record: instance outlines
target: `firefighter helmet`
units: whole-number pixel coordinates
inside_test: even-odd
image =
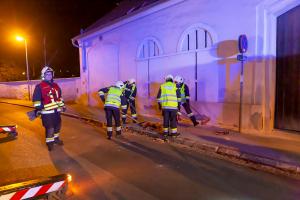
[[[174,78],[174,82],[179,83],[180,84],[184,82],[184,81],[183,77],[179,76],[177,76]]]
[[[125,86],[124,85],[123,81],[117,81],[115,85],[117,87],[121,89]]]
[[[41,77],[43,81],[45,78],[45,73],[48,72],[52,72],[52,76],[54,77],[54,71],[51,67],[47,66],[43,67],[43,69],[41,71]]]
[[[165,81],[171,81],[169,80],[173,81],[173,77],[170,73],[169,75],[165,76]]]
[[[137,81],[133,78],[132,78],[128,80],[128,81],[129,84],[133,84]]]

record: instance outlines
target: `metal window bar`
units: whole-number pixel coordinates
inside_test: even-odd
[[[187,36],[188,48],[187,50],[189,51],[190,50],[189,43],[190,38],[189,37],[189,33]]]
[[[205,30],[205,48],[207,48],[207,30]]]
[[[194,31],[196,32],[196,51],[198,48],[198,30]]]

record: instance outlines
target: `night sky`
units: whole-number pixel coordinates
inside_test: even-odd
[[[0,7],[0,27],[1,31],[0,52],[0,64],[16,68],[26,69],[25,56],[25,50],[24,43],[17,42],[14,37],[17,32],[23,34],[27,37],[29,64],[31,73],[31,77],[36,78],[40,77],[40,71],[44,64],[44,38],[46,38],[47,61],[55,70],[55,77],[62,77],[79,76],[79,56],[78,49],[72,46],[71,38],[79,34],[81,29],[85,29],[115,7],[122,0],[5,0],[1,0]]]

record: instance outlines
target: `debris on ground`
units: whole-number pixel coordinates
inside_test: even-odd
[[[229,133],[229,131],[227,130],[218,130],[217,132],[216,130],[216,135],[228,135]]]

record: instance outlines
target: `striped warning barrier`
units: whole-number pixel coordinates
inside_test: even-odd
[[[64,187],[67,183],[67,175],[63,174],[58,176],[51,177],[44,179],[38,179],[25,182],[12,184],[10,185],[0,187],[0,200],[17,200],[33,198],[43,195],[45,195],[58,191]]]
[[[5,132],[5,133],[8,132],[16,132],[17,125],[16,127],[16,125],[13,125],[9,126],[0,126],[0,133]]]

